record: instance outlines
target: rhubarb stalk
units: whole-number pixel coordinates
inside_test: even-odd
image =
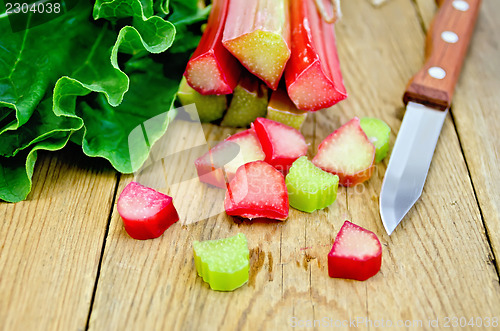
[[[212,6],[206,27],[199,44],[188,63],[184,75],[189,85],[194,89],[204,95],[219,94],[229,94],[233,92],[235,86],[237,85],[241,70],[241,66],[222,44],[223,32],[229,6],[229,0],[214,0]]]
[[[276,91],[273,91],[267,108],[267,114],[266,118],[275,121],[280,122],[284,124],[293,127],[299,131],[307,115],[307,111],[299,110],[295,105],[290,99],[286,91],[280,87]]]
[[[277,87],[287,62],[290,56],[290,34],[288,0],[231,0],[222,42],[225,47],[252,73],[264,81],[274,91]]]
[[[291,99],[299,109],[313,111],[329,107],[346,98],[347,94],[343,82],[336,46],[334,25],[324,21],[320,15],[314,1],[310,0],[291,0],[290,16],[291,26],[291,55],[285,71],[285,79],[288,93]],[[331,11],[332,7],[331,2],[321,0],[326,8]]]
[[[263,82],[247,71],[244,71],[241,76],[240,80],[234,91],[229,107],[221,123],[222,126],[243,127],[249,126],[256,118],[266,116],[268,101],[268,88]]]
[[[222,118],[226,109],[227,105],[226,95],[202,95],[188,85],[184,76],[182,77],[177,96],[181,104],[184,106],[194,103],[197,111],[199,120],[202,122],[211,122]],[[192,120],[196,119],[190,114]]]

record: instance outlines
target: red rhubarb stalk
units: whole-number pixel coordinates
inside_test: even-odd
[[[202,156],[195,161],[195,166],[199,176],[200,181],[225,189],[227,185],[226,180],[230,182],[235,175],[238,168],[244,164],[254,161],[265,159],[265,155],[254,129],[248,129],[231,136],[215,146]]]
[[[206,27],[199,44],[188,63],[184,75],[189,85],[198,92],[204,95],[219,94],[229,94],[233,92],[234,88],[238,82],[241,70],[241,66],[222,44],[222,37],[229,6],[229,0],[214,0],[212,6]]]
[[[290,20],[292,33],[291,38],[291,56],[285,71],[285,78],[288,94],[297,107],[302,110],[315,111],[332,106],[347,97],[346,90],[344,86],[336,46],[334,25],[325,22],[318,12],[315,2],[311,0],[291,0]],[[328,1],[323,1],[324,6],[331,11],[333,5]]]
[[[222,43],[249,71],[264,81],[274,91],[277,87],[287,62],[290,56],[290,34],[288,0],[231,0]]]

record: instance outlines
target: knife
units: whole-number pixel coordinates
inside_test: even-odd
[[[409,81],[402,100],[406,105],[406,111],[395,142],[384,178],[380,196],[380,212],[383,224],[389,236],[421,196],[430,165],[443,123],[447,115],[456,83],[464,60],[480,7],[480,0],[438,0],[439,9],[427,34],[426,43],[425,63],[418,73]]]

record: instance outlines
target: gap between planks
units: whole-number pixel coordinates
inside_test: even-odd
[[[500,284],[500,270],[498,258],[496,256],[492,238],[492,234],[488,229],[487,222],[485,218],[482,206],[477,191],[477,184],[474,180],[471,170],[471,165],[469,160],[466,155],[462,136],[459,131],[452,104],[449,111],[450,116],[458,141],[459,146],[465,165],[467,173],[473,192],[474,197],[480,216],[481,222],[489,248],[491,256],[490,260],[494,267]],[[426,7],[426,3],[418,0],[410,0],[415,9],[415,12],[421,26],[422,31],[426,35],[429,28],[432,23],[431,16],[429,13],[430,9]],[[436,3],[440,0],[437,0],[433,7],[432,17],[439,8]]]
[[[481,221],[485,234],[490,251],[491,257],[490,259],[495,269],[498,279],[500,284],[500,273],[498,264],[499,262],[496,256],[491,237],[491,234],[488,230],[485,219],[483,214],[483,210],[478,198],[476,186],[470,170],[470,165],[465,153],[463,145],[461,136],[459,133],[451,107],[449,112],[454,129],[457,136],[458,142],[464,161],[473,192],[474,198],[480,214]]]
[[[114,189],[113,198],[110,207],[106,224],[106,227],[102,244],[100,256],[96,274],[96,277],[89,306],[89,310],[85,326],[85,330],[89,330],[89,326],[91,315],[92,315],[95,298],[100,277],[100,274],[107,240],[109,232],[110,226],[115,204],[118,194],[118,190],[121,177],[121,173],[117,172],[116,177],[115,175],[116,180]]]
[[[412,4],[415,10],[415,13],[420,25],[422,30],[425,35],[427,34],[427,28],[425,24],[424,16],[421,9],[417,2],[417,0],[411,0],[411,4]]]

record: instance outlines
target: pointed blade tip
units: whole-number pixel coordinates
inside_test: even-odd
[[[382,223],[384,224],[384,229],[385,227],[386,233],[390,236],[392,234],[396,227],[389,227],[386,223]]]
[[[400,221],[396,220],[395,217],[394,213],[394,209],[388,206],[387,207],[386,194],[384,194],[384,190],[382,187],[379,203],[380,218],[381,216],[382,223],[387,234],[390,236],[399,223]],[[393,215],[388,215],[391,214]]]
[[[397,226],[400,222],[400,220],[398,221],[391,219],[391,222],[388,221],[386,217],[384,217],[382,208],[381,211],[381,216],[382,222],[387,234],[390,236],[393,232]]]

